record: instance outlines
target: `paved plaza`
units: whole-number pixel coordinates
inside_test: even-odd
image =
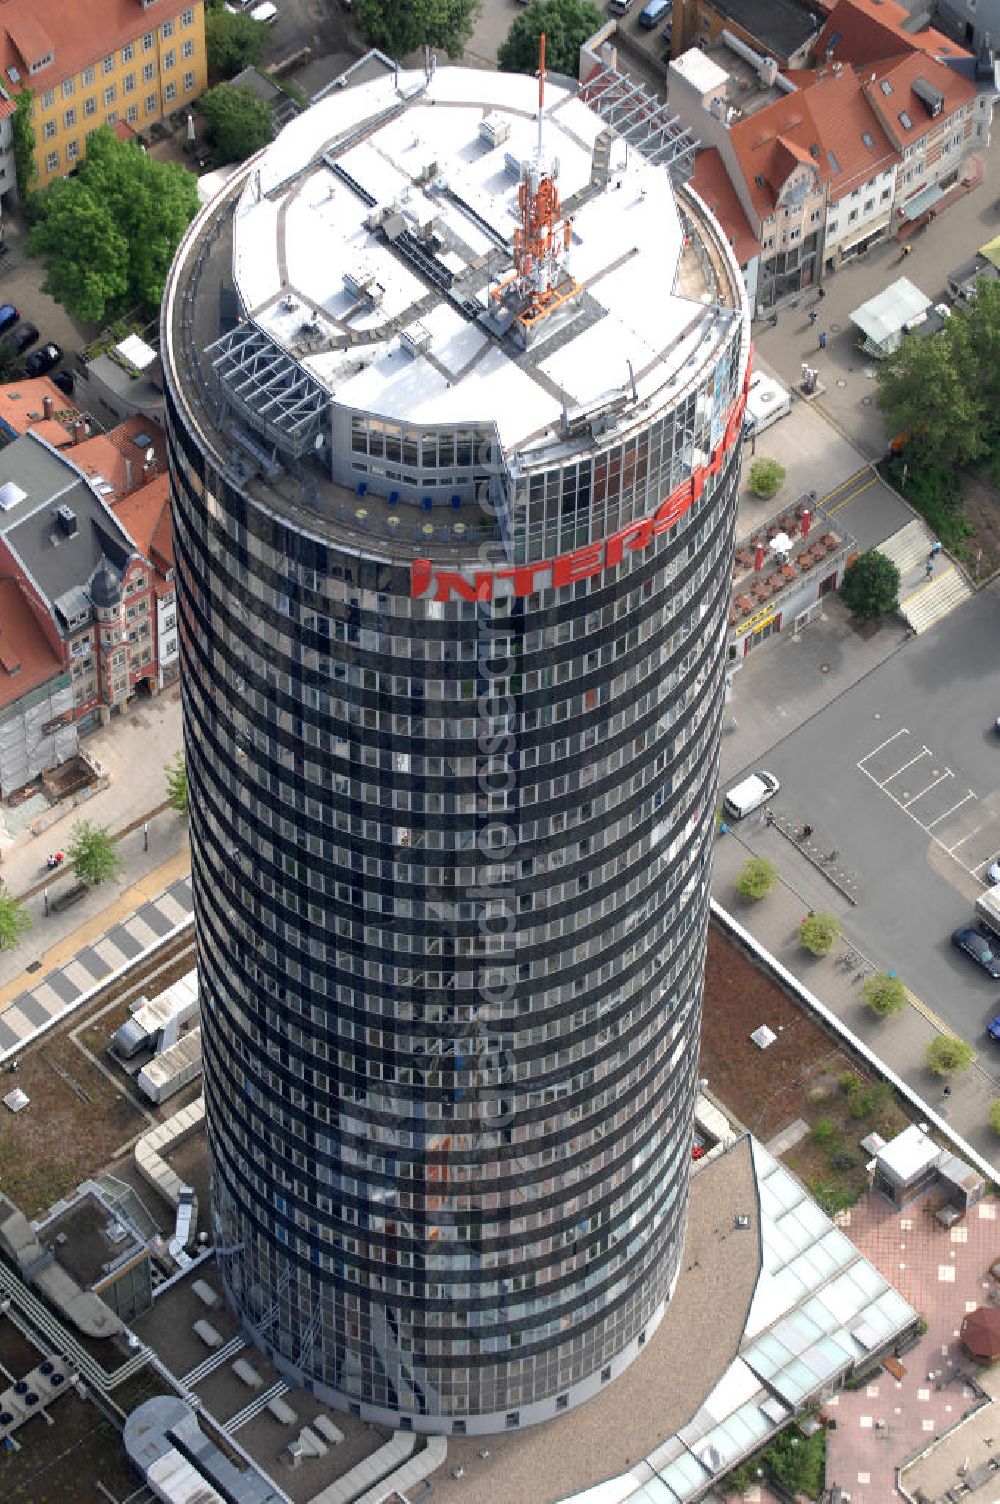
[[[943,1197],[932,1190],[900,1213],[873,1192],[838,1220],[862,1252],[922,1315],[928,1328],[918,1347],[904,1357],[905,1376],[899,1381],[883,1370],[860,1391],[842,1392],[824,1405],[824,1414],[838,1424],[828,1435],[828,1486],[839,1485],[855,1504],[880,1504],[897,1497],[896,1468],[950,1428],[981,1402],[966,1378],[981,1372],[960,1350],[959,1332],[964,1314],[985,1303],[998,1288],[987,1272],[1000,1253],[997,1203],[991,1197],[973,1208],[960,1223],[947,1230],[933,1216]],[[992,1426],[1000,1438],[999,1415]]]

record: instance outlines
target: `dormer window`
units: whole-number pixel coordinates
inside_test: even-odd
[[[33,75],[51,65],[54,61],[55,54],[51,51],[33,62],[29,65],[29,73]]]

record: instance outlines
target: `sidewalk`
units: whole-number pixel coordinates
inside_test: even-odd
[[[73,1010],[85,993],[187,919],[193,910],[187,843],[183,849],[147,872],[76,927],[64,934],[39,957],[0,986],[0,1062],[22,1049],[38,1034],[46,1031],[57,1018]],[[109,895],[98,890],[89,899],[96,904]],[[24,956],[26,945],[10,956]],[[64,919],[74,922],[70,912]]]
[[[861,995],[862,977],[839,966],[834,958],[848,947],[851,928],[851,907],[838,891],[804,858],[797,855],[778,832],[752,817],[716,842],[712,883],[713,898],[736,917],[761,945],[818,997],[820,1001],[985,1160],[1000,1172],[1000,1144],[987,1126],[989,1106],[1000,1092],[986,1071],[977,1064],[951,1081],[950,1097],[943,1097],[943,1082],[929,1073],[923,1063],[927,1046],[938,1032],[949,1032],[919,997],[919,978],[902,976],[913,997],[911,1006],[894,1018],[879,1021],[864,1004]],[[797,943],[800,920],[813,908],[835,913],[845,929],[845,938],[827,958],[813,958]],[[755,904],[744,901],[734,892],[738,871],[751,854],[772,860],[782,879],[773,893]]]

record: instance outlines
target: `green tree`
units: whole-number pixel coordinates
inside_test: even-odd
[[[37,177],[37,165],[35,155],[36,138],[32,120],[32,96],[28,90],[22,88],[17,94],[14,116],[12,122],[13,150],[18,191],[22,199],[26,199]]]
[[[29,252],[44,259],[47,270],[45,288],[78,317],[98,323],[128,308],[142,305],[152,312],[159,308],[166,276],[178,243],[198,208],[197,179],[179,164],[158,162],[133,143],[119,141],[108,127],[101,127],[88,139],[87,156],[75,178],[57,181],[31,198],[35,224],[28,241]]]
[[[213,147],[216,161],[220,164],[243,160],[267,144],[272,139],[273,129],[271,107],[249,89],[224,83],[205,94],[200,101],[200,110],[209,126],[209,140]]]
[[[972,1046],[958,1037],[943,1034],[935,1037],[927,1047],[925,1059],[928,1069],[935,1075],[942,1077],[961,1073],[969,1067],[975,1058]]]
[[[866,978],[862,988],[863,1000],[873,1013],[882,1018],[893,1016],[904,1009],[906,1002],[906,991],[899,977],[885,973],[880,973]]]
[[[13,949],[30,929],[32,922],[21,901],[15,898],[5,887],[0,892],[0,950]]]
[[[741,869],[736,882],[737,891],[741,897],[750,900],[758,900],[768,895],[778,883],[778,874],[774,864],[764,858],[755,856],[748,859]]]
[[[385,0],[356,0],[354,9],[360,30],[366,41],[395,58],[399,58],[423,46],[444,49],[450,58],[461,58],[465,44],[472,36],[474,21],[480,9],[480,0],[394,0],[388,5]]]
[[[873,619],[897,609],[900,580],[899,569],[893,561],[873,548],[869,549],[850,564],[845,571],[840,589],[841,598],[853,616],[862,620]]]
[[[0,384],[5,384],[19,380],[24,377],[24,358],[8,340],[0,340]]]
[[[252,19],[248,13],[234,14],[220,8],[205,14],[206,53],[209,70],[214,77],[227,78],[259,62],[267,28]]]
[[[88,821],[79,821],[73,827],[67,849],[67,854],[80,881],[90,887],[95,887],[118,876],[123,867],[123,861],[115,847],[107,827],[94,825]]]
[[[187,815],[189,810],[188,795],[188,788],[185,759],[182,751],[178,750],[173,759],[164,766],[167,794],[167,800],[171,808],[183,815]]]
[[[995,1099],[991,1104],[988,1115],[988,1123],[990,1128],[995,1134],[1000,1135],[1000,1099]]]
[[[546,37],[546,68],[573,78],[578,76],[580,44],[603,24],[604,18],[595,5],[586,0],[532,0],[531,4],[516,17],[498,51],[498,65],[503,70],[533,74],[537,70],[539,37],[543,32]]]
[[[878,404],[885,415],[889,432],[907,434],[907,458],[912,465],[932,461],[945,466],[969,460],[981,453],[984,447],[985,401],[978,381],[974,342],[965,339],[964,321],[967,315],[953,315],[942,331],[926,338],[904,337],[898,349],[878,367]]]
[[[750,491],[755,496],[762,499],[768,499],[774,496],[784,482],[786,474],[785,468],[777,461],[770,458],[762,457],[754,460],[750,467],[748,481]]]
[[[55,182],[36,197],[44,201],[42,216],[28,238],[29,253],[43,258],[48,272],[42,287],[81,320],[98,323],[127,300],[130,252],[126,238],[117,230],[109,208],[79,180],[66,179]]]
[[[800,945],[816,956],[826,956],[843,934],[841,924],[833,914],[823,911],[814,911],[801,921],[799,932]]]

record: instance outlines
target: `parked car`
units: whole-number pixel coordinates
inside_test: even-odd
[[[21,354],[39,339],[39,330],[33,324],[26,322],[21,324],[9,335],[9,342]]]
[[[727,792],[723,804],[724,815],[729,819],[736,821],[741,820],[767,802],[779,791],[780,783],[776,776],[764,770],[749,776]]]
[[[54,385],[61,391],[67,395],[72,395],[74,390],[75,382],[74,372],[66,369],[62,369],[53,373],[51,379]]]
[[[991,1020],[987,1027],[988,1036],[995,1041],[1000,1042],[1000,1014]]]
[[[25,372],[28,377],[37,377],[45,374],[56,366],[62,358],[62,349],[53,342],[49,342],[30,353],[25,362]]]
[[[1000,957],[987,940],[973,928],[963,927],[954,931],[951,938],[953,944],[990,975],[994,979],[1000,979]]]
[[[19,320],[20,316],[18,311],[14,305],[9,303],[4,303],[0,305],[0,333],[3,333],[12,328]]]

